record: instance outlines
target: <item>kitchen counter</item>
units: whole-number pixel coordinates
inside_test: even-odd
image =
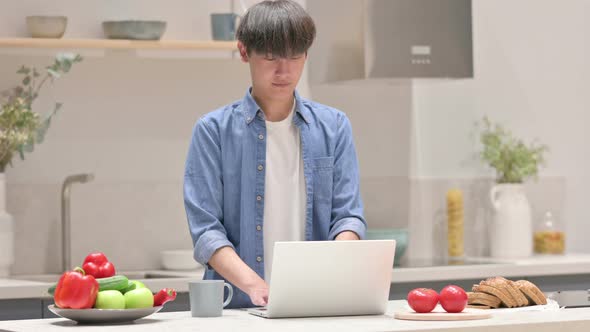
[[[457,280],[481,279],[498,275],[509,278],[514,277],[533,277],[579,275],[590,275],[590,254],[569,254],[564,256],[535,256],[527,259],[507,260],[500,260],[488,258],[473,258],[469,260],[478,264],[453,265],[426,267],[395,267],[392,272],[392,284]],[[50,297],[46,292],[53,282],[45,282],[27,281],[24,277],[14,276],[9,279],[0,279],[0,299],[17,299]],[[161,288],[168,287],[174,288],[179,292],[188,292],[188,281],[201,279],[204,269],[190,271],[159,271],[123,272],[131,274],[144,273],[174,277],[147,279],[139,279],[154,291]]]
[[[558,330],[575,331],[590,331],[590,308],[564,309],[557,311],[546,311],[507,313],[496,312],[491,319],[467,321],[408,321],[393,319],[393,313],[405,307],[406,301],[390,301],[386,315],[283,319],[266,319],[250,315],[242,310],[225,310],[222,317],[210,318],[192,318],[189,312],[157,313],[129,324],[95,325],[79,325],[76,330],[85,331],[185,331],[197,329],[207,331],[254,331],[258,332],[269,331],[324,331],[328,330],[344,332],[349,331],[422,331],[426,330],[449,331],[473,331],[478,328],[485,328],[485,331],[498,331],[507,332],[526,331],[545,332]],[[0,321],[0,329],[14,331],[61,331],[77,325],[72,321],[61,318],[45,319],[6,321]]]
[[[392,282],[395,283],[429,281],[483,279],[492,276],[502,276],[507,278],[516,277],[561,276],[567,275],[590,274],[590,254],[569,254],[567,255],[540,255],[522,259],[499,259],[484,257],[486,258],[470,258],[466,264],[462,265],[452,265],[425,267],[394,268],[392,275]],[[470,261],[476,264],[469,264]]]

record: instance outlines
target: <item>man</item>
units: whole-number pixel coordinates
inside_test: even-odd
[[[237,288],[229,308],[249,307],[267,304],[274,241],[313,240],[356,240],[364,238],[366,227],[359,190],[359,172],[350,123],[346,116],[338,110],[301,98],[295,90],[302,73],[309,49],[315,37],[315,26],[311,18],[300,5],[291,1],[263,1],[250,8],[242,19],[237,31],[238,47],[241,60],[250,66],[252,85],[243,99],[205,115],[195,125],[186,163],[184,186],[185,207],[194,247],[194,259],[207,266],[204,279],[225,279]]]

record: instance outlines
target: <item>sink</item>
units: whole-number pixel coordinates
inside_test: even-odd
[[[125,276],[129,279],[135,280],[142,279],[157,279],[180,278],[185,278],[189,276],[185,275],[171,273],[161,272],[139,272],[136,271],[132,272],[119,272],[116,274]],[[44,274],[40,275],[14,275],[10,277],[10,279],[31,281],[40,282],[54,283],[58,281],[61,275],[62,274]]]

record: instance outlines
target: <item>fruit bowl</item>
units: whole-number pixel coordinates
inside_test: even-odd
[[[81,324],[121,323],[124,322],[129,322],[148,316],[161,310],[163,306],[133,309],[97,309],[93,308],[89,309],[62,309],[52,304],[48,306],[48,309],[55,314],[61,317],[75,321]]]

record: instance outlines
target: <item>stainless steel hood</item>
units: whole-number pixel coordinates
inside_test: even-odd
[[[365,79],[398,78],[473,78],[472,7],[471,0],[322,0],[307,2],[307,6],[318,27],[318,35],[310,54],[310,78],[312,83],[321,83]]]

